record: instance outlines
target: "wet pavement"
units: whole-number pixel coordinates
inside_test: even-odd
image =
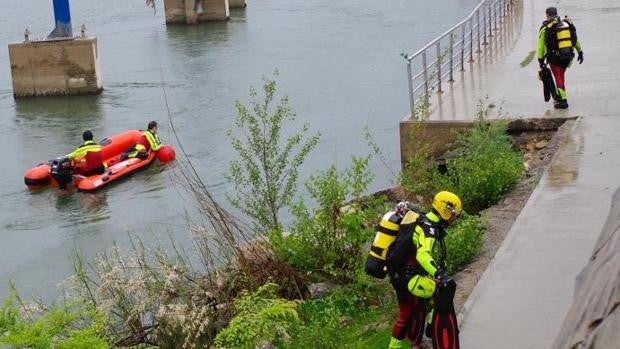
[[[570,108],[566,110],[554,110],[552,102],[544,102],[541,84],[537,77],[538,64],[535,56],[527,65],[527,57],[536,49],[538,31],[544,18],[544,10],[551,3],[539,0],[525,0],[521,11],[515,11],[515,15],[523,18],[508,18],[521,24],[514,34],[511,29],[506,36],[497,36],[490,41],[490,45],[481,47],[487,51],[478,56],[474,56],[474,63],[465,66],[466,71],[456,75],[454,83],[444,85],[444,93],[433,95],[431,120],[456,120],[469,119],[475,116],[479,102],[483,101],[485,105],[494,104],[497,111],[501,106],[503,116],[518,117],[553,117],[595,115],[616,115],[615,111],[620,109],[620,99],[614,97],[620,80],[620,71],[613,68],[617,63],[617,49],[609,49],[617,45],[611,38],[615,38],[619,30],[618,18],[619,8],[616,0],[603,0],[595,2],[564,1],[554,2],[550,5],[557,5],[560,16],[567,15],[576,25],[579,37],[584,50],[584,62],[581,66],[575,61],[566,74],[566,84]],[[491,112],[488,117],[497,117],[497,112]]]
[[[579,116],[576,120],[568,122],[569,132],[521,213],[513,225],[493,260],[474,289],[461,314],[461,344],[463,348],[551,348],[572,302],[576,277],[586,264],[609,212],[612,196],[620,182],[620,137],[616,134],[620,127],[620,99],[616,97],[620,81],[616,60],[617,44],[608,40],[620,32],[620,8],[615,0],[602,0],[595,3],[573,0],[554,2],[562,16],[568,15],[576,25],[585,53],[585,64],[572,66],[567,73],[569,110],[553,110],[551,103],[544,104],[539,81],[535,78],[537,63],[535,59],[523,69],[519,64],[536,47],[536,35],[549,2],[534,0],[525,2],[523,12],[523,28],[511,54],[479,72],[476,89],[469,92],[469,104],[463,104],[458,93],[444,93],[443,99],[453,100],[434,112],[433,117],[439,119],[460,119],[474,114],[472,95],[489,96],[489,103],[499,105],[508,116]]]

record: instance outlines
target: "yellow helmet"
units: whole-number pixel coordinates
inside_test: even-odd
[[[462,211],[462,205],[461,201],[459,197],[453,193],[446,191],[441,191],[435,195],[433,201],[432,206],[437,212],[441,217],[442,219],[447,221],[454,217],[458,217]]]
[[[139,143],[138,142],[135,146],[135,151],[141,152],[142,151],[146,151],[146,147],[143,145]]]

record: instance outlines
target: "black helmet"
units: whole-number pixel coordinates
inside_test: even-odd
[[[555,7],[548,7],[545,11],[546,15],[550,17],[556,17],[558,15],[557,8]]]
[[[87,130],[83,132],[82,137],[84,141],[89,141],[93,139],[93,133],[89,130]]]

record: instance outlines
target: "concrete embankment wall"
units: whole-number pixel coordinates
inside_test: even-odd
[[[571,307],[553,347],[557,349],[574,348],[600,349],[617,348],[620,344],[620,202],[620,188],[613,195],[611,209],[588,264],[577,277],[574,298],[574,302]]]
[[[29,42],[9,44],[9,54],[13,84],[14,97],[48,96],[55,95],[96,94],[102,91],[102,87],[96,38],[81,38],[73,40]]]
[[[418,150],[418,146],[423,145],[430,148],[432,155],[437,158],[441,157],[446,151],[451,149],[459,134],[473,125],[475,121],[415,121],[408,119],[400,122],[399,126],[400,130],[400,142],[401,164],[403,168],[406,163]],[[509,133],[513,134],[521,132],[536,131],[544,131],[557,130],[566,120],[566,118],[532,118],[528,119],[519,119],[509,120],[507,128]]]

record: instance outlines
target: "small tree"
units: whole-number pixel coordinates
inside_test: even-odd
[[[308,128],[307,123],[298,131],[284,140],[281,131],[284,123],[295,120],[295,115],[289,105],[287,95],[281,98],[278,105],[272,108],[277,89],[276,80],[263,78],[263,96],[259,99],[257,92],[251,87],[250,92],[251,101],[249,107],[238,101],[236,102],[237,116],[235,124],[241,133],[240,137],[234,136],[232,130],[227,131],[233,148],[240,158],[231,161],[227,179],[233,183],[235,195],[226,194],[230,203],[244,214],[252,218],[255,232],[264,234],[272,230],[281,230],[281,224],[278,214],[281,208],[290,204],[295,193],[299,168],[319,141],[320,134],[305,138]],[[277,71],[273,74],[277,76]]]
[[[271,234],[270,240],[277,255],[288,264],[314,275],[320,280],[324,277],[335,279],[340,282],[351,282],[361,262],[366,257],[362,253],[364,244],[371,239],[373,232],[371,227],[376,221],[378,208],[382,206],[384,198],[362,197],[374,178],[369,168],[370,156],[362,158],[352,157],[352,166],[340,172],[334,165],[316,175],[310,177],[306,184],[307,193],[317,204],[316,209],[309,209],[302,198],[293,208],[294,221],[290,235],[284,238],[281,234]],[[353,199],[351,205],[346,205],[347,199]]]

